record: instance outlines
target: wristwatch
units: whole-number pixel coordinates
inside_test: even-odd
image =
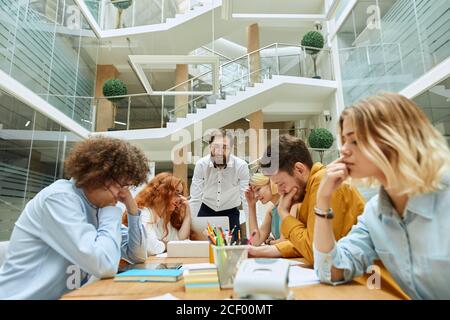
[[[334,213],[332,209],[330,207],[326,212],[316,207],[314,207],[314,211],[315,215],[320,217],[328,219],[332,219],[334,217]]]

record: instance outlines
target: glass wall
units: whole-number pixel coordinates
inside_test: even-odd
[[[59,125],[8,94],[0,90],[0,241],[8,240],[17,219],[27,201],[34,197],[38,192],[58,179],[63,178],[63,161],[75,142],[80,141],[79,137]]]
[[[58,109],[85,127],[90,128],[90,122],[92,118],[92,108],[90,104],[76,103],[74,96],[93,96],[98,48],[99,42],[90,28],[73,0],[29,0],[25,1],[7,0],[0,0],[0,68],[34,92],[41,96]]]
[[[102,0],[84,0],[84,1],[86,5],[97,22],[100,26],[101,11],[102,5]]]
[[[178,14],[183,14],[192,11],[205,5],[210,5],[213,0],[144,0],[132,1],[126,0],[104,1],[102,15],[94,8],[98,7],[86,0],[85,2],[103,30],[117,29],[165,23],[168,19],[173,18]]]
[[[335,12],[335,17],[336,21],[338,21],[347,6],[352,1],[350,0],[340,0]]]
[[[450,78],[447,79],[434,86],[414,99],[414,100],[421,108],[433,124],[446,139],[450,147]]]
[[[445,59],[450,55],[450,34],[449,30],[450,12],[450,0],[369,0],[358,2],[344,22],[337,35],[338,39],[342,81],[345,102],[347,105],[361,98],[383,90],[394,91],[398,92]]]

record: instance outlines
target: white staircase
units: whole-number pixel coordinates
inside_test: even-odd
[[[236,95],[228,95],[223,99],[218,99],[213,103],[208,103],[205,108],[197,108],[195,113],[188,113],[186,117],[177,119],[173,122],[168,122],[166,128],[146,129],[95,133],[113,137],[125,139],[151,153],[158,152],[170,152],[175,145],[179,145],[179,138],[172,140],[172,136],[179,136],[183,131],[193,139],[186,144],[199,137],[194,134],[202,134],[207,130],[213,128],[219,128],[237,120],[243,118],[256,111],[277,103],[291,104],[296,107],[299,114],[303,113],[299,106],[310,104],[323,104],[337,88],[336,82],[331,80],[316,79],[286,76],[273,76],[265,79],[260,83],[255,83],[253,87],[246,87],[244,91],[236,91]],[[319,114],[322,110],[319,108],[313,112]],[[306,111],[310,113],[311,109]]]
[[[141,108],[143,112],[139,118],[135,114],[133,119],[129,118],[131,111],[122,119],[127,119],[127,128],[132,128],[136,122],[140,122],[138,127],[147,129],[140,129],[97,133],[128,140],[146,150],[151,151],[153,160],[155,151],[165,152],[166,161],[167,155],[175,145],[180,146],[178,137],[183,133],[186,137],[181,144],[186,145],[200,138],[207,129],[219,128],[245,117],[256,111],[265,109],[268,116],[282,112],[284,117],[320,114],[324,106],[329,100],[337,86],[335,81],[326,79],[334,79],[331,69],[331,52],[327,49],[323,49],[319,55],[317,70],[322,79],[312,78],[318,74],[311,72],[312,66],[308,62],[304,47],[296,45],[274,43],[220,65],[219,92],[211,95],[202,93],[210,90],[196,90],[196,85],[209,85],[205,78],[212,70],[177,85],[166,91],[159,97],[162,102],[160,112],[161,126],[157,128],[145,127],[144,113],[146,108]],[[251,59],[255,54],[259,54],[262,60],[257,70],[249,72]],[[177,95],[177,91],[186,91],[185,86],[195,90]],[[176,95],[183,97],[177,103],[173,102]],[[168,114],[169,122],[165,122]]]

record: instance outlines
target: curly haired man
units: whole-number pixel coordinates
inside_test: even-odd
[[[103,137],[96,137],[77,143],[65,162],[65,170],[70,180],[61,179],[40,191],[25,207],[14,227],[5,261],[0,270],[0,299],[56,299],[71,289],[75,289],[86,282],[89,274],[99,278],[112,277],[116,272],[121,257],[133,263],[143,262],[146,258],[146,235],[140,220],[140,212],[129,190],[129,186],[137,186],[145,181],[149,170],[148,161],[142,151],[122,140]],[[120,201],[126,206],[128,217],[128,228],[121,225],[121,209],[115,205]]]

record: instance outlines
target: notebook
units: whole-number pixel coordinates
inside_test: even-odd
[[[143,269],[133,269],[116,275],[113,281],[126,282],[174,282],[179,281],[182,277],[183,273],[183,269],[157,269],[153,270]]]
[[[133,264],[129,264],[120,268],[118,273],[121,273],[129,270],[138,269],[146,269],[150,270],[163,269],[178,269],[182,267],[182,263],[180,262],[175,262],[171,263],[147,263]]]

